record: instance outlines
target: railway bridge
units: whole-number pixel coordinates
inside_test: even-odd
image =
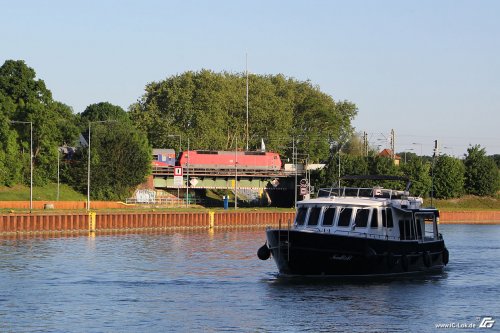
[[[303,165],[298,164],[296,168],[293,164],[288,165],[282,170],[263,170],[241,169],[236,168],[230,169],[193,168],[179,167],[182,171],[176,175],[176,167],[168,166],[153,166],[153,184],[155,188],[162,189],[185,189],[189,183],[189,189],[237,189],[262,190],[270,188],[280,190],[293,189],[293,184],[296,177],[299,181],[306,176],[306,171]]]

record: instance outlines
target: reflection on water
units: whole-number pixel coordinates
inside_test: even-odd
[[[277,270],[272,260],[259,261],[256,252],[264,241],[264,232],[260,230],[169,232],[97,234],[93,237],[69,234],[59,238],[57,234],[32,237],[0,238],[0,331],[75,331],[79,332],[164,331],[203,331],[333,332],[400,331],[433,332],[436,323],[473,322],[480,316],[500,316],[497,296],[500,292],[499,275],[500,226],[476,226],[442,225],[441,229],[450,252],[450,262],[444,274],[416,278],[342,281],[328,278],[285,278],[276,276]]]

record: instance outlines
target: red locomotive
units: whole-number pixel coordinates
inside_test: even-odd
[[[189,159],[189,168],[196,169],[234,169],[236,166],[238,169],[249,170],[280,170],[282,166],[280,157],[278,153],[253,151],[238,152],[232,151],[184,151],[179,155],[178,164],[187,169]]]

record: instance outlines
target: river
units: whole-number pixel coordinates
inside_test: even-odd
[[[264,230],[238,230],[125,234],[87,236],[0,238],[0,332],[315,332],[389,332],[402,331],[427,332],[442,331],[435,325],[478,326],[485,316],[500,322],[500,225],[442,225],[441,230],[450,253],[450,262],[443,274],[415,279],[348,282],[316,278],[278,278],[273,260],[259,261],[255,252],[264,242]],[[500,328],[500,323],[495,323],[493,330]]]

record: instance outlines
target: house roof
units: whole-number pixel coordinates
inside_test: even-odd
[[[381,151],[378,155],[384,157],[392,157],[392,153],[393,154],[391,149],[385,149]],[[398,155],[394,154],[394,158],[399,160],[400,159],[402,158]]]

